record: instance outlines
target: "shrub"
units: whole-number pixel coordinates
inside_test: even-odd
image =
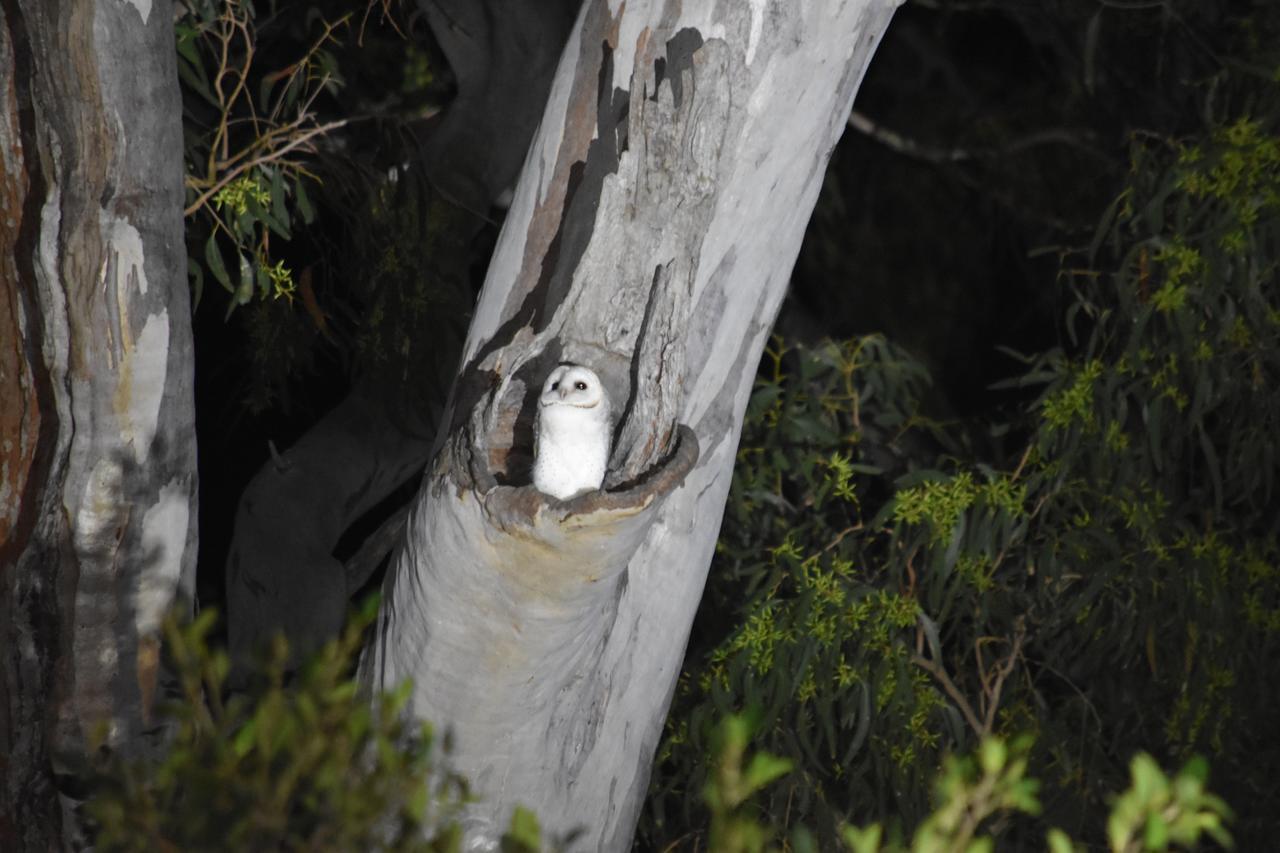
[[[882,823],[841,827],[841,845],[853,853],[987,853],[994,850],[1002,822],[1013,813],[1039,814],[1038,782],[1027,775],[1031,742],[1026,736],[1009,741],[994,736],[983,740],[973,755],[947,757],[934,782],[934,808],[905,842],[900,831],[887,833]],[[1114,853],[1192,848],[1206,835],[1228,849],[1233,842],[1225,827],[1232,813],[1223,801],[1206,790],[1207,764],[1199,758],[1190,762],[1171,779],[1148,754],[1139,754],[1130,762],[1130,786],[1115,799],[1105,826],[1109,849]],[[731,715],[718,724],[712,776],[703,795],[712,815],[708,849],[714,853],[760,853],[777,849],[767,843],[778,831],[751,808],[750,797],[790,770],[790,762],[761,751],[746,758],[754,723],[749,716]],[[1070,853],[1080,848],[1061,829],[1049,828],[1043,846],[1053,853]],[[811,833],[802,826],[792,830],[787,846],[798,853],[810,853],[819,849]]]
[[[1268,674],[1280,637],[1280,500],[1275,436],[1280,432],[1280,295],[1274,286],[1280,246],[1280,147],[1272,82],[1256,114],[1211,127],[1195,139],[1134,138],[1128,182],[1104,216],[1089,247],[1064,255],[1060,280],[1069,296],[1064,347],[1024,357],[1025,372],[1004,385],[1028,395],[1025,408],[941,424],[922,414],[927,378],[911,358],[878,336],[806,347],[775,341],[764,362],[748,412],[720,542],[656,771],[645,835],[656,846],[700,819],[696,756],[705,753],[712,720],[734,707],[760,706],[764,747],[797,767],[768,797],[768,810],[786,825],[804,821],[827,843],[845,815],[864,822],[892,814],[917,825],[927,812],[927,781],[945,751],[969,749],[989,737],[1031,732],[1037,744],[1027,759],[1042,780],[1044,816],[1095,843],[1104,842],[1096,817],[1126,772],[1115,756],[1143,748],[1170,762],[1208,751],[1225,777],[1227,797],[1250,805],[1238,830],[1251,846],[1266,845],[1279,804],[1267,770],[1280,759],[1280,692]]]
[[[103,755],[88,813],[96,828],[95,848],[102,851],[205,850],[332,850],[445,851],[458,849],[461,838],[456,816],[466,796],[465,782],[448,772],[429,728],[407,722],[400,712],[408,696],[408,684],[372,704],[351,678],[352,663],[361,643],[361,630],[375,612],[370,604],[338,640],[329,643],[286,685],[283,677],[288,649],[278,640],[254,688],[224,701],[228,657],[206,642],[215,618],[210,610],[182,628],[170,618],[165,627],[167,646],[181,690],[161,711],[171,723],[171,737],[161,755],[151,760],[126,761],[115,755]]]

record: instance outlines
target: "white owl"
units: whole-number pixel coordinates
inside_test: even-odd
[[[602,383],[595,372],[581,365],[561,364],[553,370],[546,380],[539,398],[534,449],[533,484],[541,492],[563,500],[584,492],[600,488],[606,471],[611,441],[610,402]]]

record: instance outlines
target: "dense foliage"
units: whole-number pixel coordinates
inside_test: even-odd
[[[289,684],[284,678],[287,650],[280,639],[251,691],[227,695],[228,657],[206,643],[215,615],[209,610],[188,627],[166,622],[166,648],[182,689],[161,710],[173,724],[171,740],[156,760],[128,762],[110,754],[103,756],[89,813],[95,827],[94,849],[107,851],[180,850],[376,850],[425,851],[456,849],[462,833],[455,817],[466,796],[465,782],[449,772],[429,728],[406,722],[401,713],[409,688],[384,696],[373,708],[350,676],[365,627],[376,613],[376,600],[353,620],[341,639],[328,643]]]
[[[1029,737],[1010,741],[988,736],[972,755],[948,756],[933,783],[933,810],[908,836],[877,821],[866,826],[842,825],[835,848],[862,853],[988,853],[995,849],[995,836],[1004,820],[1017,813],[1039,815],[1038,781],[1028,776]],[[1206,836],[1229,849],[1234,842],[1224,826],[1232,814],[1224,802],[1206,789],[1207,768],[1202,760],[1191,761],[1170,779],[1149,755],[1139,753],[1130,764],[1130,786],[1114,798],[1105,828],[1107,847],[1113,853],[1132,853],[1194,847]],[[784,840],[778,838],[776,815],[766,824],[751,799],[773,780],[790,772],[791,763],[762,751],[745,757],[757,719],[735,715],[724,718],[715,728],[711,772],[702,795],[710,811],[707,848],[715,853],[759,853],[786,848],[801,853],[815,853],[820,847],[814,834],[802,825],[794,827]],[[1053,853],[1074,853],[1082,848],[1064,831],[1054,826],[1045,833],[1043,847]]]
[[[447,755],[440,756],[428,727],[408,726],[400,714],[409,686],[380,697],[373,707],[350,678],[362,633],[375,612],[375,599],[353,618],[345,635],[321,649],[288,685],[283,673],[287,652],[281,640],[262,663],[254,688],[228,697],[225,692],[228,658],[207,643],[212,611],[184,627],[169,619],[164,631],[181,692],[159,710],[171,724],[169,742],[152,759],[127,761],[105,751],[99,757],[93,797],[87,805],[93,848],[108,851],[178,850],[266,850],[303,851],[391,850],[454,853],[462,849],[467,783],[447,769]],[[1039,813],[1038,783],[1027,776],[1027,739],[1011,743],[988,737],[973,757],[949,757],[935,782],[934,809],[907,841],[881,824],[841,826],[840,846],[854,853],[933,853],[992,850],[988,829],[1013,812]],[[1105,827],[1110,849],[1116,853],[1192,846],[1205,834],[1230,847],[1228,806],[1206,790],[1206,766],[1194,760],[1171,780],[1148,755],[1138,755],[1131,764],[1131,785],[1115,801]],[[760,718],[731,714],[717,724],[706,760],[711,773],[700,795],[708,810],[707,848],[714,853],[764,853],[783,835],[778,817],[758,810],[757,795],[793,770],[791,761],[749,749]],[[536,815],[517,805],[499,847],[505,853],[571,849],[572,840],[545,838]],[[788,831],[784,843],[801,853],[818,850],[814,834],[799,824]],[[1068,835],[1054,827],[1045,838],[1053,853],[1075,850]]]
[[[901,815],[911,827],[925,814],[927,782],[942,754],[994,734],[1035,736],[1030,766],[1044,781],[1044,817],[1100,844],[1095,821],[1134,748],[1179,761],[1197,752],[1212,756],[1228,799],[1241,804],[1241,834],[1252,847],[1273,836],[1277,801],[1269,770],[1280,757],[1280,692],[1268,675],[1280,635],[1280,514],[1275,437],[1280,427],[1280,297],[1275,288],[1280,245],[1280,76],[1219,80],[1235,111],[1192,135],[1133,135],[1127,179],[1086,246],[1062,251],[1057,286],[1065,296],[1064,345],[1022,357],[1025,371],[1003,385],[1031,396],[1022,408],[938,424],[927,419],[921,367],[878,336],[819,346],[774,345],[762,368],[746,423],[725,524],[700,621],[660,758],[647,830],[655,843],[678,835],[700,809],[696,789],[684,786],[706,747],[709,721],[727,709],[755,704],[766,710],[766,747],[794,762],[798,770],[772,792],[767,811],[784,822],[807,822],[829,840],[843,816]],[[1039,833],[1011,821],[1009,838]]]

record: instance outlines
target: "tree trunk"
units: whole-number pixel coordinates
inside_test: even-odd
[[[286,451],[266,462],[249,483],[239,503],[226,568],[228,646],[233,664],[232,683],[239,687],[255,659],[277,632],[289,640],[292,663],[299,663],[342,631],[351,597],[363,586],[377,566],[378,558],[352,572],[333,553],[343,532],[410,477],[419,475],[430,447],[432,420],[406,408],[397,409],[376,390],[359,386]]]
[[[158,627],[176,597],[189,602],[194,585],[196,490],[191,335],[182,226],[183,188],[181,119],[171,9],[151,0],[0,0],[0,453],[0,754],[4,754],[0,810],[0,850],[48,850],[74,844],[75,820],[68,812],[89,757],[89,742],[101,733],[110,746],[133,751],[145,744],[160,666]]]
[[[407,540],[388,575],[378,627],[362,662],[362,679],[375,690],[414,678],[410,711],[453,733],[454,760],[482,798],[465,816],[470,849],[494,849],[515,803],[531,807],[554,835],[579,830],[575,849],[627,849],[717,535],[755,368],[781,299],[832,150],[868,62],[894,10],[886,0],[814,0],[802,3],[725,5],[591,0],[567,45],[472,323],[461,370],[424,485],[410,514]],[[602,377],[619,418],[606,488],[561,503],[529,486],[535,404],[544,377],[561,360],[589,365]]]

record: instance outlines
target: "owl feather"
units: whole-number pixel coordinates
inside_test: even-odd
[[[583,365],[563,364],[556,367],[546,379],[538,402],[533,473],[533,484],[541,492],[563,500],[601,487],[608,462],[611,438],[610,404],[607,392],[596,373]]]

